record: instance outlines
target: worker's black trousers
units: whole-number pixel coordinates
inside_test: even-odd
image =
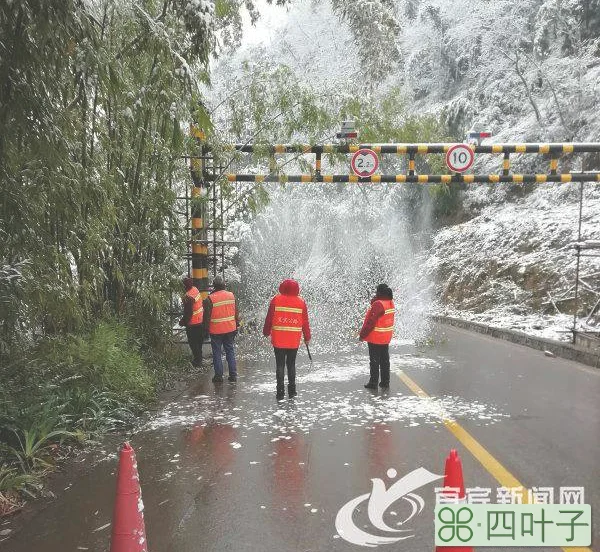
[[[377,385],[380,378],[383,385],[389,385],[390,377],[390,368],[389,345],[387,345],[368,343],[370,362],[370,378],[369,383]],[[381,378],[379,377],[381,373]]]
[[[186,326],[186,333],[188,341],[193,357],[193,361],[194,366],[200,366],[202,362],[202,346],[204,337],[203,332],[203,324],[196,324],[198,325]]]
[[[283,393],[284,389],[284,382],[285,370],[287,366],[288,385],[293,390],[295,390],[296,369],[295,364],[298,348],[294,349],[274,348],[276,363],[276,368],[277,388],[278,394]]]

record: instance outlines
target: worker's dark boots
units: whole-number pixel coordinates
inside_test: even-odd
[[[382,360],[381,365],[381,380],[379,386],[384,389],[388,389],[390,382],[390,369],[389,360]]]
[[[289,384],[288,387],[288,397],[291,398],[297,396],[296,385],[294,384]]]
[[[370,389],[377,389],[377,383],[376,381],[374,382],[370,380],[369,381],[368,383],[364,385],[365,388]]]
[[[279,401],[284,399],[285,395],[285,391],[284,382],[278,378],[277,383],[276,400]]]

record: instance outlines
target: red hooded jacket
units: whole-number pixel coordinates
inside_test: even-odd
[[[311,336],[308,315],[306,304],[303,299],[299,295],[299,283],[291,279],[286,279],[279,285],[279,295],[274,297],[270,303],[268,312],[265,321],[263,329],[263,335],[266,336],[272,335],[273,323],[275,316],[275,308],[280,296],[297,297],[302,311],[302,331],[305,341],[309,343]]]
[[[362,341],[366,339],[376,326],[379,318],[385,314],[385,309],[381,301],[388,300],[392,300],[393,296],[390,290],[390,294],[376,294],[371,300],[371,305],[370,310],[364,320],[363,325],[360,331],[359,338]]]

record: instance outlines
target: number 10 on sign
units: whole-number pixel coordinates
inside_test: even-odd
[[[450,171],[462,173],[469,169],[474,164],[474,153],[472,148],[466,144],[456,144],[449,148],[446,154],[446,163]]]

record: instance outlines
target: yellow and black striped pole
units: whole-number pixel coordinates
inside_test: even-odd
[[[510,153],[508,152],[504,152],[503,164],[502,167],[503,169],[502,174],[506,176],[510,174]]]
[[[322,158],[322,154],[320,151],[316,152],[315,167],[315,177],[317,178],[321,178]]]
[[[191,162],[191,172],[193,181],[191,211],[191,251],[192,277],[196,286],[204,299],[208,294],[209,283],[208,278],[208,258],[207,235],[205,224],[206,216],[206,203],[201,200],[207,196],[206,160],[209,150],[204,143],[205,135],[203,131],[194,125],[191,126],[191,134],[198,141],[200,148],[200,157],[192,157]]]

